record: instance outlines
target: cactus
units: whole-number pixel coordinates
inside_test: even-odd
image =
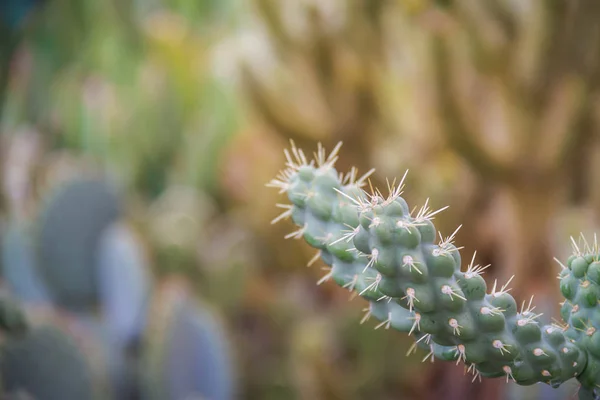
[[[88,365],[94,388],[95,398],[101,398],[118,400],[134,398],[137,391],[137,382],[135,361],[128,352],[129,348],[124,348],[124,344],[118,341],[120,337],[114,335],[114,331],[105,319],[100,319],[97,315],[86,313],[76,315],[63,313],[58,315],[60,319],[54,323],[67,331],[71,336],[77,339],[78,346]],[[132,346],[131,342],[126,346]]]
[[[28,322],[24,313],[16,303],[3,294],[0,298],[0,333],[4,334],[10,337],[19,337],[27,333],[29,329]]]
[[[112,223],[117,220],[120,214],[120,205],[116,196],[104,181],[93,179],[72,181],[59,190],[49,203],[41,218],[38,245],[39,266],[53,298],[59,306],[72,311],[83,311],[91,309],[98,304],[100,295],[97,273],[97,250],[102,233]]]
[[[13,297],[23,302],[41,305],[51,303],[51,298],[41,278],[37,269],[35,255],[30,235],[24,223],[17,220],[9,222],[2,236],[1,269],[1,275]]]
[[[152,288],[152,282],[143,254],[142,248],[138,239],[127,225],[119,222],[112,225],[105,230],[100,239],[97,258],[99,262],[98,275],[99,287],[102,309],[101,315],[102,319],[101,323],[105,338],[107,359],[110,364],[110,377],[113,387],[118,399],[129,399],[137,390],[136,364],[138,360],[136,349],[146,326],[147,310]]]
[[[83,357],[72,340],[58,329],[49,325],[43,325],[30,330],[25,336],[18,338],[11,338],[5,341],[0,349],[0,373],[3,388],[8,396],[23,394],[28,398],[53,400],[76,399],[92,399],[94,394],[88,366]]]
[[[600,249],[596,241],[591,245],[584,240],[579,245],[573,240],[574,253],[563,265],[559,275],[561,292],[566,298],[561,310],[565,325],[542,325],[531,301],[523,303],[520,308],[509,292],[508,285],[495,282],[489,294],[482,274],[487,267],[475,264],[475,254],[465,270],[461,272],[461,256],[453,241],[457,231],[436,243],[436,230],[432,220],[442,209],[431,211],[428,201],[415,213],[411,211],[402,196],[404,178],[397,184],[389,185],[389,195],[385,196],[378,190],[368,193],[363,188],[371,171],[359,178],[355,168],[347,174],[339,174],[334,167],[341,142],[328,156],[321,145],[312,161],[292,143],[291,151],[286,150],[287,167],[267,185],[287,194],[291,205],[278,205],[285,210],[273,222],[290,217],[299,229],[289,234],[287,238],[303,239],[318,250],[313,262],[320,258],[331,268],[319,283],[332,279],[340,286],[356,293],[370,303],[364,320],[372,316],[380,321],[378,327],[393,328],[409,334],[416,340],[413,348],[420,347],[429,351],[423,360],[437,358],[458,363],[462,362],[475,379],[500,377],[521,385],[528,385],[543,382],[555,387],[574,377],[581,383],[580,398],[600,398],[600,347],[600,322],[596,316],[600,287]]]
[[[229,343],[225,339],[223,330],[217,319],[206,309],[198,305],[183,282],[168,281],[163,291],[158,293],[154,303],[156,307],[151,313],[150,328],[146,333],[146,339],[142,346],[142,397],[148,399],[198,399],[227,400],[235,398],[234,376],[230,355]]]
[[[100,237],[97,252],[98,266],[97,277],[104,323],[109,331],[109,335],[120,348],[125,348],[140,337],[146,323],[146,310],[149,300],[151,289],[151,278],[143,254],[141,244],[128,226],[122,223],[114,223],[105,230]]]

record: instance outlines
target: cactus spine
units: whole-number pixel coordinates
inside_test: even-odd
[[[291,205],[277,205],[285,210],[273,222],[290,217],[299,228],[286,238],[303,238],[318,251],[313,261],[320,257],[331,269],[320,282],[332,279],[340,286],[356,293],[370,302],[366,318],[373,316],[381,322],[377,327],[394,328],[415,337],[415,345],[430,351],[424,359],[435,358],[464,363],[475,379],[483,377],[502,377],[522,385],[544,382],[555,387],[576,376],[582,386],[580,397],[597,396],[594,389],[600,386],[600,333],[595,333],[600,326],[597,306],[600,293],[600,252],[597,244],[579,246],[574,242],[575,254],[566,262],[560,274],[562,292],[566,298],[561,313],[567,325],[541,325],[531,301],[519,307],[507,288],[510,281],[502,286],[495,282],[490,293],[481,275],[486,267],[474,264],[475,255],[465,271],[461,271],[461,256],[453,241],[456,232],[436,244],[436,229],[431,220],[440,210],[432,211],[427,203],[415,213],[411,213],[406,202],[402,197],[403,181],[390,186],[386,197],[379,190],[369,193],[362,189],[372,171],[360,177],[354,169],[347,174],[339,174],[334,167],[341,143],[328,155],[320,144],[313,161],[292,144],[291,150],[286,150],[286,168],[267,185],[287,194]]]

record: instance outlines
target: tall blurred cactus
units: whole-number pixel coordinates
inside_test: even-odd
[[[517,294],[535,277],[544,277],[539,286],[550,285],[551,279],[547,266],[551,258],[547,243],[552,216],[574,189],[572,180],[578,164],[586,163],[584,149],[594,138],[594,103],[600,83],[600,30],[594,22],[600,15],[600,7],[583,2],[525,2],[521,5],[498,1],[483,4],[471,1],[455,1],[431,20],[431,47],[438,116],[441,123],[440,133],[446,137],[449,146],[485,179],[496,181],[508,200],[514,224],[511,228],[513,234],[496,236],[506,254],[504,274],[510,275],[519,270],[520,278],[515,282]],[[542,200],[537,195],[542,192],[546,194]]]
[[[355,160],[359,169],[369,161],[365,157],[365,150],[374,148],[373,135],[387,130],[382,121],[380,76],[384,71],[384,33],[381,28],[385,2],[378,0],[346,3],[339,11],[340,3],[280,2],[269,0],[257,0],[253,3],[269,36],[269,44],[276,61],[272,66],[269,56],[259,61],[249,58],[243,65],[244,85],[255,108],[266,123],[278,133],[294,140],[300,145],[316,140],[331,144],[343,139],[348,145],[349,157]],[[275,70],[274,74],[265,71]]]

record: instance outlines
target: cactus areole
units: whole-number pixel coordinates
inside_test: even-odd
[[[340,286],[359,295],[369,302],[368,312],[363,321],[371,316],[380,321],[379,327],[392,328],[407,333],[416,340],[411,350],[421,347],[429,352],[424,360],[437,358],[463,364],[475,379],[499,377],[525,386],[541,382],[557,387],[573,377],[580,382],[580,399],[600,398],[600,276],[600,252],[596,241],[591,245],[583,239],[578,245],[573,239],[574,254],[561,265],[560,288],[565,300],[560,311],[565,324],[542,325],[531,301],[519,307],[507,288],[508,284],[495,284],[490,292],[481,274],[487,267],[475,265],[474,258],[463,271],[459,249],[453,243],[456,232],[448,237],[437,239],[432,219],[440,210],[431,210],[427,201],[416,213],[411,211],[402,195],[404,177],[398,184],[390,184],[387,196],[376,190],[369,193],[362,189],[373,170],[359,177],[355,169],[341,175],[334,167],[341,143],[328,155],[320,144],[313,160],[292,144],[291,149],[285,151],[287,166],[267,186],[274,187],[286,194],[292,204],[277,204],[284,211],[272,223],[290,217],[299,228],[285,237],[303,239],[318,251],[311,263],[320,258],[330,269],[319,283],[331,279]]]

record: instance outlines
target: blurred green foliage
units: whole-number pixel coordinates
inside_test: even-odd
[[[215,77],[211,70],[210,45],[215,42],[216,29],[224,23],[227,2],[179,2],[170,2],[140,7],[133,2],[104,2],[57,0],[48,4],[32,16],[15,61],[13,81],[18,90],[11,90],[3,121],[6,131],[24,122],[35,125],[42,130],[51,149],[67,149],[93,158],[115,172],[127,187],[149,198],[157,196],[173,178],[183,183],[214,191],[216,168],[219,152],[237,128],[235,100],[228,84]],[[194,16],[205,13],[206,20],[195,21]],[[212,33],[207,27],[208,20],[214,29]]]

